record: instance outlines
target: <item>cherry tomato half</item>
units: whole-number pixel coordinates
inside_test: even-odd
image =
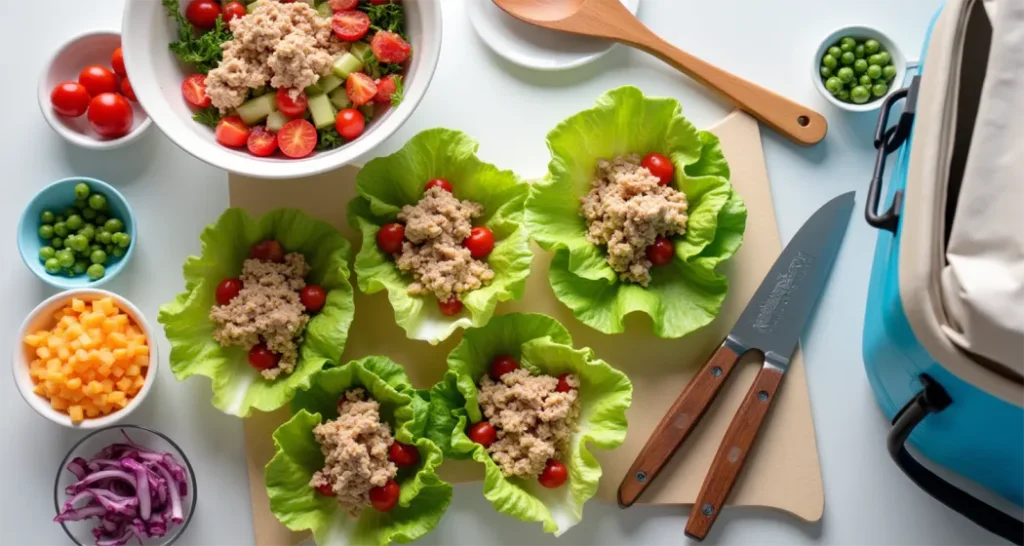
[[[383,512],[387,512],[393,509],[397,505],[400,495],[400,486],[393,480],[388,480],[384,486],[371,489],[369,493],[370,501],[373,507],[377,510]]]
[[[549,459],[546,463],[545,467],[538,479],[541,485],[547,488],[552,489],[560,487],[566,482],[568,475],[566,466],[561,462],[554,459]]]
[[[377,90],[375,82],[366,74],[359,72],[353,72],[348,76],[345,86],[346,92],[349,98],[355,106],[361,106],[371,101],[376,94]]]
[[[668,238],[662,237],[657,237],[653,244],[646,249],[646,254],[648,259],[655,266],[663,266],[669,263],[675,254],[675,249],[673,244]]]
[[[206,30],[214,28],[217,19],[221,14],[220,4],[213,0],[192,0],[186,9],[185,16],[194,26],[202,30]]]
[[[463,308],[462,302],[454,294],[446,301],[438,301],[439,309],[442,314],[448,316],[454,316],[459,314]]]
[[[218,304],[222,306],[227,305],[238,295],[243,287],[243,284],[241,280],[237,278],[229,278],[222,281],[216,288],[216,300]]]
[[[247,13],[245,5],[238,1],[234,1],[226,4],[223,9],[223,15],[225,23],[227,23],[237,18],[245,17]]]
[[[371,23],[369,16],[364,12],[356,10],[349,10],[335,13],[332,19],[332,29],[336,36],[341,40],[349,42],[357,41],[363,38],[368,33]]]
[[[329,4],[334,12],[353,10],[358,7],[358,0],[329,0]]]
[[[92,97],[105,93],[116,93],[119,88],[117,77],[112,71],[105,67],[98,65],[91,65],[82,70],[79,76],[78,80],[87,90]]]
[[[300,291],[300,300],[309,312],[315,313],[321,310],[325,304],[327,295],[325,290],[320,285],[308,285]]]
[[[248,362],[254,368],[261,371],[277,367],[280,361],[281,356],[268,348],[263,344],[257,344],[250,349],[248,356]]]
[[[121,82],[120,89],[123,96],[134,102],[138,102],[137,98],[135,94],[129,78],[124,77]]]
[[[93,130],[101,136],[108,138],[119,138],[128,134],[131,130],[133,123],[134,112],[128,101],[123,96],[109,92],[93,97],[89,104],[88,119]]]
[[[419,453],[415,446],[395,441],[389,448],[389,459],[399,467],[409,467],[417,464],[419,460]]]
[[[434,187],[439,187],[444,190],[450,193],[453,193],[453,187],[446,179],[442,178],[438,178],[430,181],[426,184],[424,191],[428,190]]]
[[[212,101],[206,92],[206,75],[200,74],[193,74],[186,78],[182,84],[182,93],[187,102],[193,106],[201,108],[207,107],[211,105]]]
[[[221,119],[216,128],[215,135],[217,142],[224,146],[235,148],[245,146],[250,135],[250,129],[240,117],[236,116],[230,116]]]
[[[510,355],[499,355],[493,359],[489,372],[490,378],[496,381],[500,379],[500,377],[515,370],[519,367],[518,361]]]
[[[383,63],[403,63],[409,58],[411,51],[411,47],[409,43],[396,33],[388,31],[380,31],[375,34],[371,41],[371,50],[377,59]]]
[[[112,54],[111,61],[111,66],[115,74],[121,77],[126,77],[127,75],[125,67],[122,48],[118,47]]]
[[[352,108],[346,108],[338,112],[335,123],[335,127],[339,134],[347,140],[353,140],[362,134],[365,128],[365,119],[363,115],[359,110]]]
[[[284,262],[285,252],[283,247],[279,241],[273,239],[269,239],[260,242],[252,246],[250,250],[250,258],[265,261],[280,263]]]
[[[482,421],[471,426],[468,432],[468,436],[473,442],[481,445],[486,448],[490,446],[496,439],[496,430],[488,421]]]
[[[404,225],[397,223],[389,223],[381,227],[378,231],[376,237],[378,247],[384,252],[390,254],[394,254],[401,251],[404,240]]]
[[[300,92],[296,97],[292,97],[289,89],[281,88],[277,90],[276,101],[279,111],[283,114],[291,118],[302,116],[308,106],[308,100],[305,92]]]
[[[257,126],[252,128],[246,144],[249,152],[258,157],[266,157],[271,155],[278,149],[277,136],[263,126]]]
[[[326,483],[318,486],[315,489],[318,494],[326,496],[335,496],[335,493],[331,484]]]
[[[671,161],[665,156],[655,152],[650,152],[642,159],[641,166],[649,170],[651,174],[659,179],[659,184],[663,186],[670,184],[674,176],[674,167]]]
[[[561,374],[558,379],[558,382],[556,388],[556,392],[560,392],[564,393],[572,390],[572,388],[567,381],[568,374]]]
[[[377,104],[390,105],[392,101],[391,96],[397,91],[397,83],[394,75],[389,75],[380,79],[376,82],[377,90],[374,100]]]
[[[310,122],[303,119],[296,119],[285,124],[277,134],[278,144],[283,154],[294,159],[302,158],[307,156],[313,152],[318,141],[318,135],[316,129]]]
[[[75,117],[79,117],[87,112],[91,99],[90,94],[84,86],[76,82],[69,81],[58,84],[51,93],[51,104],[55,112],[62,116]]]
[[[493,232],[485,227],[475,227],[471,229],[470,235],[467,239],[463,241],[463,246],[470,250],[471,256],[480,260],[490,254],[493,250],[495,245]]]

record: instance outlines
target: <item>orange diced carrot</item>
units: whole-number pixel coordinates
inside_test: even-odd
[[[136,364],[133,364],[127,367],[126,374],[130,377],[139,376],[141,370],[140,366]]]
[[[83,410],[82,406],[78,405],[73,405],[68,408],[68,413],[71,418],[72,422],[80,422],[84,420]]]
[[[133,384],[131,378],[125,377],[116,382],[117,388],[121,391],[128,391]]]
[[[86,307],[85,302],[82,300],[77,298],[73,298],[71,303],[71,307],[73,311],[80,312],[78,313],[85,311]]]
[[[72,377],[66,381],[66,386],[68,389],[75,390],[81,389],[82,385],[82,379],[77,377]]]
[[[51,358],[52,352],[48,347],[43,346],[36,348],[35,354],[41,359],[47,359]]]

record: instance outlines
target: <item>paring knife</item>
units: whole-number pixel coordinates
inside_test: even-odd
[[[789,365],[800,335],[825,287],[832,266],[845,233],[854,205],[854,191],[835,198],[816,211],[785,248],[740,316],[732,331],[688,384],[661,421],[627,473],[618,490],[619,507],[627,508],[635,502],[695,427],[713,401],[742,355],[750,351],[763,353],[763,364],[728,428],[691,511],[685,530],[686,536],[699,541],[706,537],[733,487]]]

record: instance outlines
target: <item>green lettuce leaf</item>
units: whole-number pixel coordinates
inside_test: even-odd
[[[190,256],[184,264],[185,292],[160,308],[158,318],[171,345],[170,368],[180,382],[196,374],[212,379],[213,405],[226,413],[246,418],[252,410],[271,411],[287,404],[296,391],[309,386],[311,377],[329,362],[337,362],[344,349],[349,328],[354,316],[353,288],[349,282],[348,260],[352,254],[350,245],[335,228],[294,209],[278,209],[255,219],[239,208],[231,208],[201,234],[202,251],[200,256]],[[301,252],[312,269],[306,281],[321,286],[328,292],[325,307],[310,320],[305,330],[295,371],[267,381],[247,363],[247,352],[240,347],[222,347],[213,338],[215,326],[208,316],[215,303],[216,286],[225,278],[238,277],[251,245],[269,238],[277,238],[288,252]]]
[[[584,503],[596,494],[602,470],[591,450],[593,446],[603,449],[614,449],[624,441],[627,427],[626,412],[632,400],[632,386],[626,376],[595,356],[590,349],[576,350],[566,329],[552,318],[537,314],[513,314],[496,317],[484,328],[467,330],[460,345],[448,357],[448,370],[443,381],[432,389],[428,436],[447,446],[445,452],[455,458],[471,458],[485,466],[484,495],[498,511],[524,521],[541,522],[545,532],[561,535],[581,520]],[[465,433],[467,426],[483,419],[477,399],[477,380],[486,373],[495,355],[512,354],[533,374],[558,375],[571,372],[579,377],[581,413],[578,431],[573,436],[568,460],[563,461],[569,472],[568,484],[554,490],[543,488],[537,481],[505,477],[484,447],[471,441]]]
[[[464,133],[446,129],[433,129],[419,133],[395,154],[370,161],[357,176],[358,195],[348,206],[348,218],[351,225],[362,233],[362,245],[354,263],[359,289],[368,294],[386,290],[398,323],[410,338],[439,343],[460,328],[484,326],[491,317],[498,302],[522,297],[532,258],[527,232],[524,227],[524,206],[529,186],[511,171],[502,171],[476,157],[478,143]],[[464,312],[454,317],[442,316],[434,297],[412,297],[406,292],[413,276],[400,274],[390,256],[380,251],[376,243],[376,233],[381,225],[393,222],[403,206],[415,204],[421,198],[425,184],[433,178],[444,178],[451,182],[456,198],[482,203],[486,212],[476,223],[487,227],[494,233],[496,245],[486,261],[496,274],[491,284],[463,295]]]
[[[545,250],[556,251],[548,274],[555,296],[570,308],[579,320],[604,333],[623,333],[625,316],[635,311],[651,316],[655,333],[661,337],[681,337],[711,322],[719,311],[728,289],[728,280],[714,269],[733,255],[741,245],[747,210],[729,182],[729,168],[716,136],[696,129],[682,114],[682,108],[675,99],[646,97],[636,87],[621,87],[598,98],[596,106],[568,118],[549,133],[547,141],[552,157],[547,178],[534,184],[526,205],[527,227],[535,241]],[[652,269],[653,279],[647,288],[621,281],[606,261],[606,251],[586,240],[586,222],[579,213],[581,198],[589,192],[598,160],[633,153],[645,154],[656,151],[670,158],[675,166],[675,187],[686,194],[689,205],[686,235],[675,238],[676,259],[668,266]]]
[[[429,403],[413,389],[402,368],[385,357],[369,357],[338,367],[330,368],[315,375],[310,388],[297,394],[292,402],[293,417],[274,432],[275,454],[265,469],[265,480],[272,513],[292,531],[311,530],[318,546],[338,546],[350,544],[383,546],[392,542],[408,543],[422,537],[435,527],[448,507],[452,496],[452,486],[439,478],[435,472],[443,459],[441,449],[424,435]],[[391,424],[397,441],[417,446],[421,462],[414,468],[400,470],[397,479],[401,489],[399,505],[385,514],[368,507],[356,519],[340,508],[334,498],[318,494],[308,485],[314,473],[324,466],[324,458],[312,431],[317,424],[338,417],[336,402],[343,393],[354,387],[363,387],[381,406],[381,419]]]

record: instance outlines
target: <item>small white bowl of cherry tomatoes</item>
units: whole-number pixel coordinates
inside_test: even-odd
[[[118,148],[135,140],[151,126],[150,118],[138,103],[124,65],[120,34],[115,31],[93,31],[74,37],[56,51],[41,75],[38,85],[38,102],[44,118],[54,131],[73,144],[86,148],[100,150]]]

